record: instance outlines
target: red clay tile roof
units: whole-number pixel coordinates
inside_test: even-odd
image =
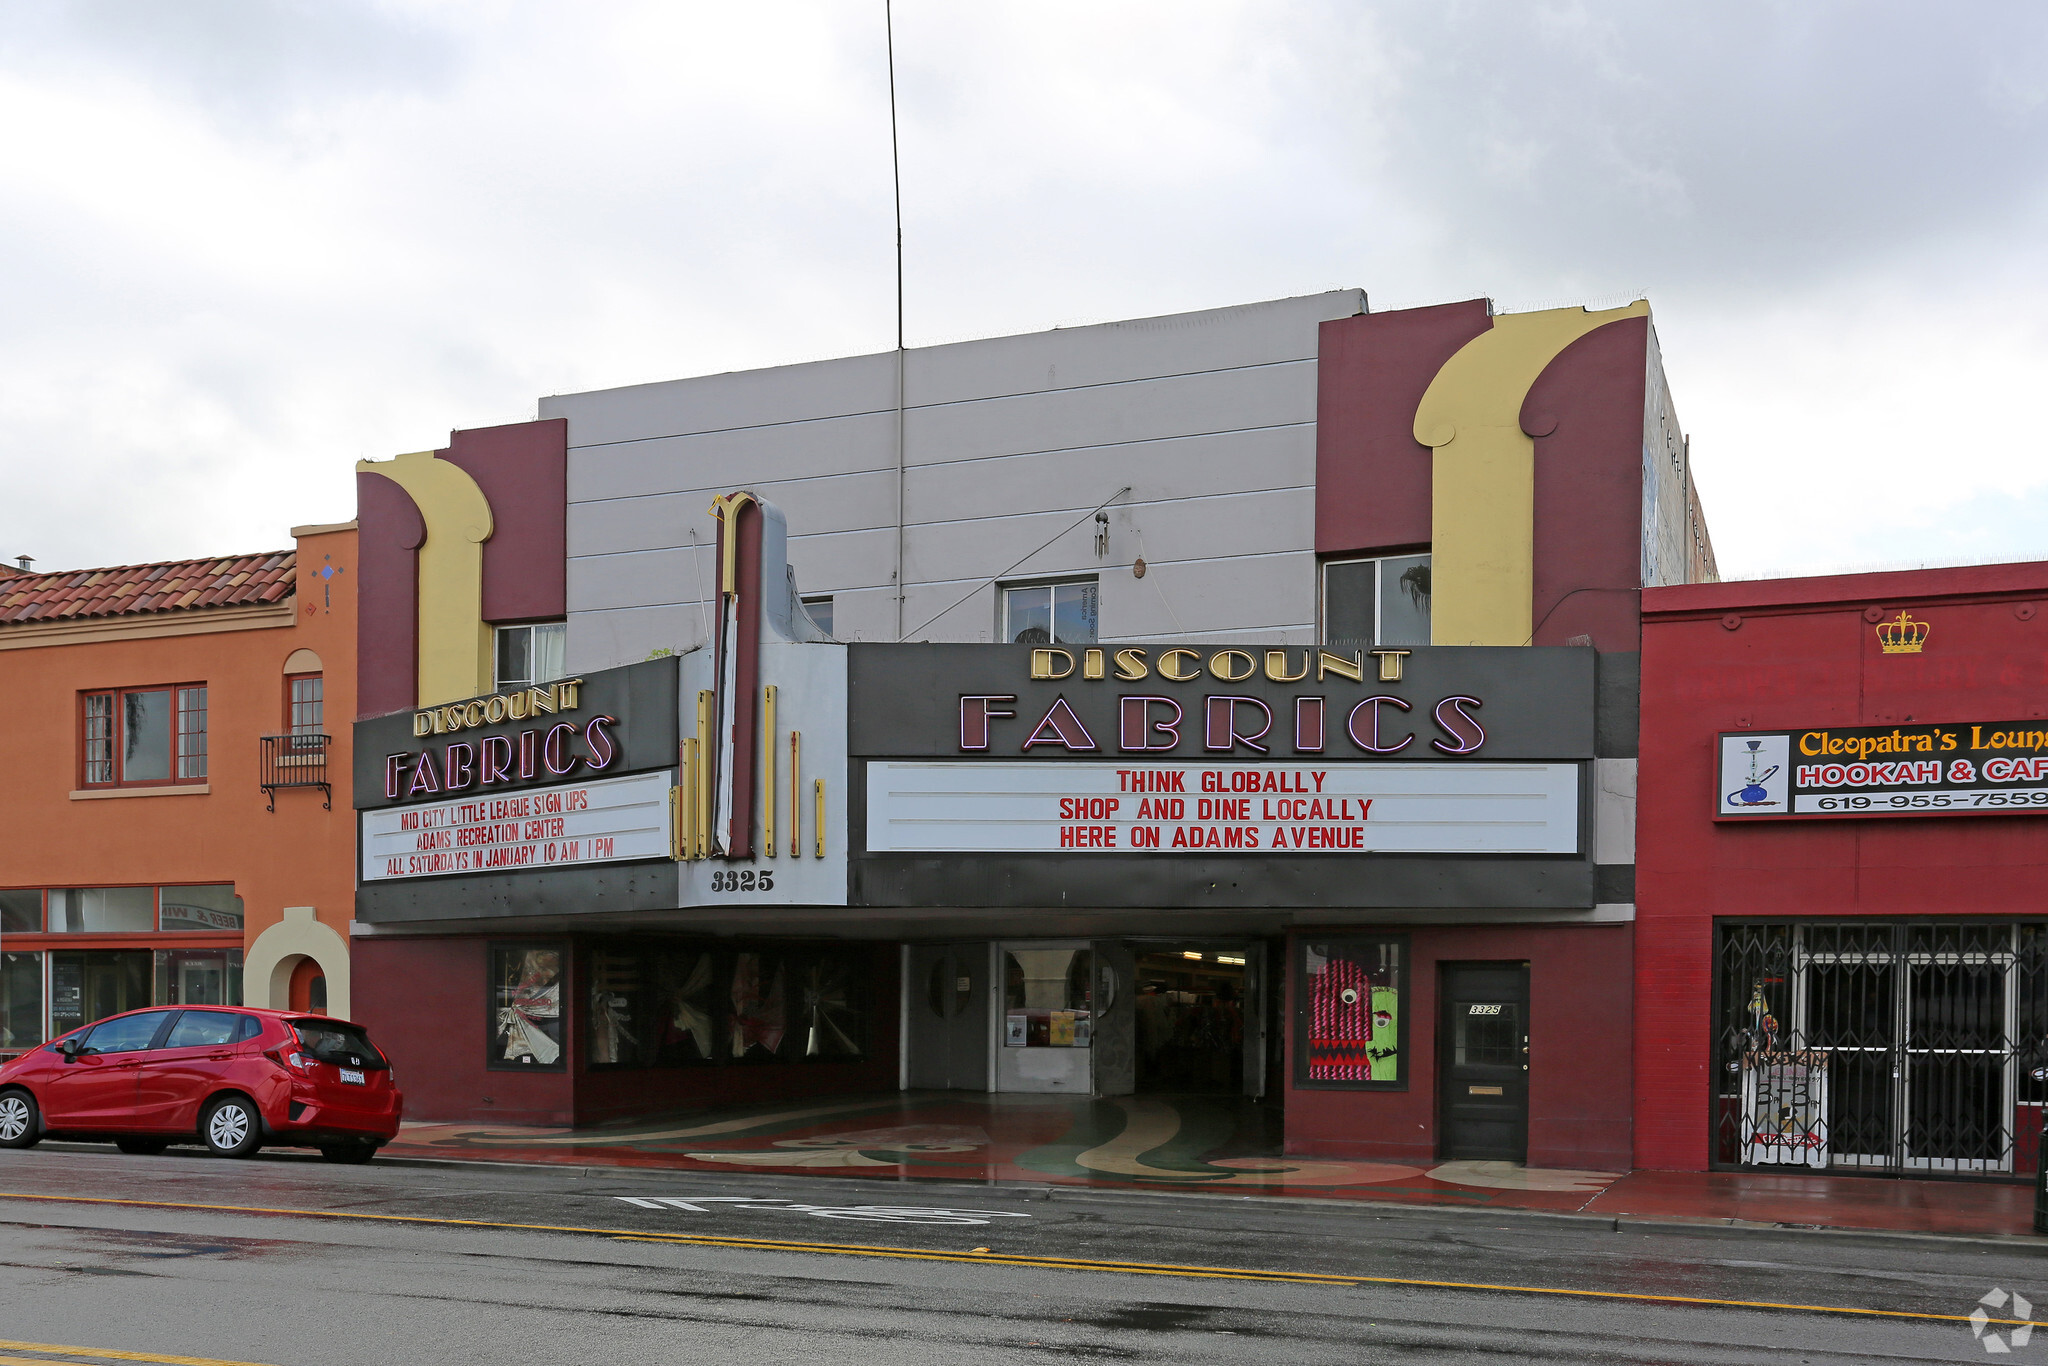
[[[11,576],[0,580],[0,628],[27,623],[273,603],[293,593],[296,551],[286,550],[251,555]]]

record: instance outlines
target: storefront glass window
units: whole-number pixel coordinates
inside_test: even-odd
[[[152,1005],[152,951],[136,950],[61,951],[50,954],[50,1011],[52,1036],[58,1036],[103,1017]]]
[[[1297,963],[1297,1085],[1351,1089],[1406,1089],[1404,966],[1408,947],[1404,936],[1349,937],[1301,941]]]
[[[1092,1040],[1092,952],[1086,948],[1017,948],[1004,951],[1005,997],[1005,1045],[1009,1047],[1090,1047]]]
[[[0,954],[0,1050],[21,1050],[31,1048],[43,1041],[43,955],[39,953],[10,953]]]
[[[729,999],[728,1034],[732,1058],[770,1059],[780,1055],[787,1032],[787,973],[782,959],[776,955],[747,952],[734,955]]]
[[[0,889],[0,933],[36,933],[42,931],[42,889]]]
[[[715,986],[720,979],[712,952],[665,947],[619,945],[593,952],[587,1033],[590,1065],[602,1067],[662,1067],[709,1063],[714,1060]]]
[[[584,999],[587,1061],[592,1068],[649,1068],[716,1064],[854,1060],[866,1055],[870,1011],[858,964],[839,952],[766,952],[749,948],[733,951],[667,943],[612,940],[591,952],[588,996]]]
[[[156,930],[156,889],[152,887],[59,888],[50,892],[49,933],[147,933]]]
[[[242,1003],[242,950],[155,950],[155,1004],[174,1005],[238,1005]]]
[[[244,922],[242,899],[236,895],[232,883],[200,886],[166,886],[161,889],[161,928],[165,931],[242,931]]]
[[[563,971],[568,958],[566,943],[527,943],[490,945],[491,996],[489,1006],[490,1051],[487,1060],[490,1067],[516,1069],[565,1067],[561,1005]]]
[[[802,1056],[808,1059],[850,1059],[864,1055],[866,1014],[858,998],[858,986],[844,961],[834,958],[819,958],[807,963],[797,976],[800,984],[799,1019]]]

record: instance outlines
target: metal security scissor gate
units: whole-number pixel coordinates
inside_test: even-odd
[[[2007,1176],[2032,1168],[2047,1088],[2028,1074],[2048,1063],[2048,921],[1851,921],[1847,920],[1722,921],[1716,935],[1714,1166]]]

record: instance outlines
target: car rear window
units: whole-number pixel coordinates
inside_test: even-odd
[[[318,1060],[343,1066],[379,1069],[388,1067],[388,1063],[370,1041],[362,1028],[352,1023],[303,1020],[290,1021],[301,1047]]]

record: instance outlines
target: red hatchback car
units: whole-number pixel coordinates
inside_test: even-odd
[[[113,1141],[124,1153],[154,1154],[177,1142],[202,1141],[217,1155],[243,1158],[265,1145],[314,1146],[330,1162],[365,1162],[398,1132],[403,1103],[386,1060],[359,1025],[326,1017],[248,1008],[152,1008],[106,1017],[0,1066],[0,1148],[27,1148],[47,1137]]]

